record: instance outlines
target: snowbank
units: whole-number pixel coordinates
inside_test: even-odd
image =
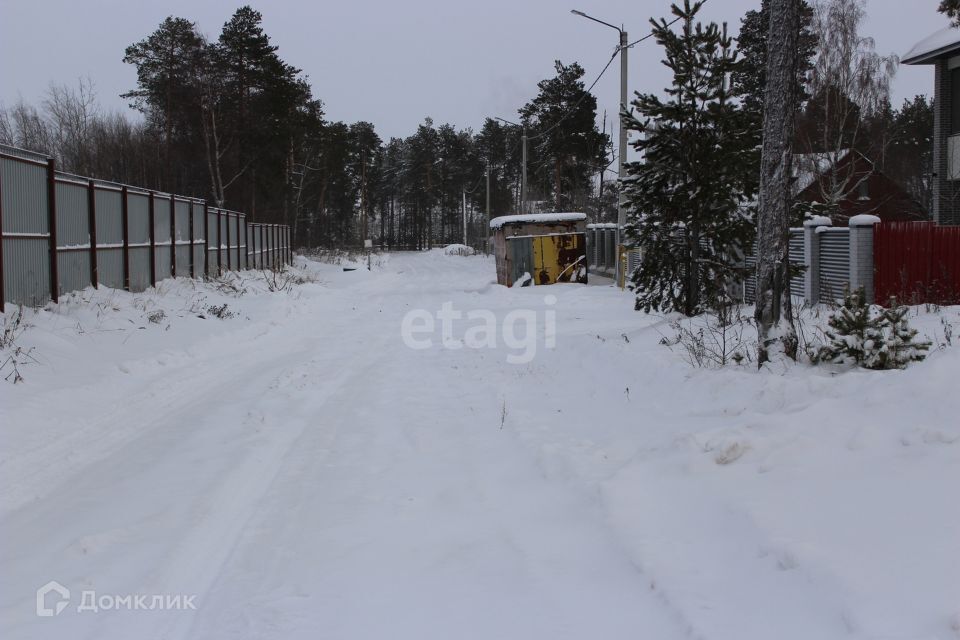
[[[444,247],[442,252],[446,255],[465,256],[470,256],[476,254],[473,248],[463,244],[452,244]]]

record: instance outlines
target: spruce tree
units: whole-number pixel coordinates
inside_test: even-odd
[[[641,250],[641,263],[631,277],[638,311],[680,311],[691,316],[724,299],[728,281],[740,274],[739,258],[752,241],[752,221],[746,210],[756,195],[759,134],[740,102],[740,94],[726,82],[730,73],[736,71],[740,64],[725,27],[694,21],[704,2],[685,0],[683,6],[673,5],[672,10],[682,23],[676,34],[666,20],[653,21],[653,34],[665,52],[664,64],[674,72],[665,100],[654,94],[637,94],[632,110],[622,114],[625,127],[640,134],[632,144],[643,159],[627,164],[623,192],[628,211],[627,239]]]
[[[930,341],[916,341],[918,332],[909,326],[907,315],[909,311],[908,307],[898,305],[895,299],[891,299],[890,306],[882,311],[879,319],[880,327],[878,338],[874,345],[874,353],[864,364],[867,368],[878,369],[902,369],[912,362],[918,362],[924,360],[931,345]]]
[[[874,341],[879,337],[880,325],[876,316],[867,303],[864,289],[860,288],[851,292],[848,288],[845,292],[843,304],[832,313],[828,320],[828,329],[824,332],[827,342],[815,354],[811,354],[814,361],[836,364],[863,364],[870,354]]]
[[[853,291],[846,290],[843,303],[828,319],[829,328],[824,332],[828,342],[810,356],[814,362],[857,365],[869,369],[881,370],[905,368],[909,363],[925,360],[925,353],[931,346],[930,342],[916,340],[917,331],[910,327],[907,318],[909,307],[898,305],[895,299],[891,299],[889,308],[883,309],[867,304],[863,287]]]

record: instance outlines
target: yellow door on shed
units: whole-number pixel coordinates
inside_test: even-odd
[[[583,234],[564,234],[534,237],[533,242],[534,263],[536,272],[533,276],[536,284],[552,284],[558,282],[585,282],[585,239]]]

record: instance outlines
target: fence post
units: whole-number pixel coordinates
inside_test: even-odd
[[[237,249],[237,269],[241,270],[245,262],[244,247],[245,241],[241,240],[241,216],[238,212],[236,216],[236,227]]]
[[[149,201],[148,212],[149,236],[150,256],[150,280],[152,288],[156,286],[156,255],[155,232],[155,220],[154,197],[154,192],[150,191],[148,194]]]
[[[175,278],[177,274],[176,271],[176,213],[175,196],[170,193],[170,224],[171,246],[171,276]]]
[[[230,219],[232,214],[227,211],[225,220],[226,236],[227,269],[228,271],[233,269],[232,260],[231,231],[231,226]]]
[[[204,279],[209,278],[209,238],[210,234],[209,229],[209,207],[205,200],[204,202],[203,209],[204,235],[204,257],[203,261],[204,275]]]
[[[123,273],[124,287],[127,291],[131,291],[130,272],[129,239],[129,194],[127,186],[123,185],[121,189],[122,220],[123,252]]]
[[[188,207],[188,225],[189,229],[188,233],[189,243],[189,273],[191,279],[195,278],[195,255],[194,212],[194,207],[195,203],[191,200]]]
[[[3,160],[0,158],[0,315],[5,314],[5,298],[4,279],[3,256],[3,199],[2,176],[2,166]]]
[[[217,239],[218,271],[218,276],[222,275],[223,271],[223,235],[222,231],[225,226],[229,226],[223,224],[222,219],[223,213],[222,209],[217,208],[216,213]]]
[[[54,304],[58,302],[59,287],[57,225],[56,186],[56,169],[54,159],[50,158],[47,163],[48,218],[49,232],[50,274],[50,281],[51,299]]]
[[[804,275],[804,297],[808,305],[814,305],[820,303],[820,237],[817,231],[819,227],[828,227],[832,225],[832,221],[828,217],[819,216],[804,221],[803,225],[804,233],[804,260],[806,268]]]
[[[854,291],[861,287],[864,288],[867,303],[874,304],[874,262],[873,247],[874,225],[882,221],[874,215],[858,215],[849,219],[849,245],[850,249],[849,270],[850,289]]]
[[[94,288],[98,288],[98,257],[96,215],[96,190],[94,180],[88,180],[88,224],[90,248],[90,270],[91,284]]]

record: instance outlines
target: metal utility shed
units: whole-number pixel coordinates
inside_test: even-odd
[[[543,213],[537,214],[502,216],[489,221],[493,237],[498,283],[509,287],[520,281],[528,274],[530,283],[539,285],[566,282],[587,283],[586,236],[586,213]]]

